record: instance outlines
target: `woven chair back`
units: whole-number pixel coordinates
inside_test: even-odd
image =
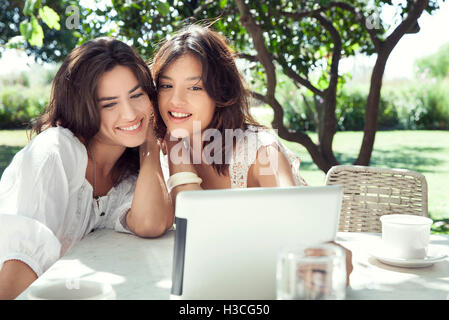
[[[381,227],[380,216],[388,214],[407,214],[424,216],[428,217],[427,183],[425,177],[421,174],[413,171],[402,169],[388,169],[362,166],[340,165],[331,168],[326,175],[326,185],[342,185],[344,189],[344,194],[339,225],[339,231],[352,232],[381,232]]]

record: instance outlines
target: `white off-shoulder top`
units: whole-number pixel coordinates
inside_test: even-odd
[[[306,181],[299,175],[300,158],[284,146],[275,134],[264,128],[251,125],[249,125],[248,128],[236,136],[236,141],[235,150],[229,165],[229,172],[231,183],[231,188],[247,188],[247,182],[248,172],[250,168],[256,161],[257,153],[261,147],[265,147],[271,145],[275,146],[287,159],[290,165],[295,184],[296,186],[307,185]]]
[[[272,145],[278,149],[286,158],[290,165],[295,184],[298,186],[307,186],[306,181],[299,175],[300,158],[295,154],[284,146],[275,133],[270,131],[266,128],[250,125],[244,130],[237,129],[231,134],[235,139],[235,146],[229,156],[229,175],[231,184],[231,188],[246,188],[249,169],[256,162],[257,154],[260,148]],[[161,165],[165,180],[167,181],[169,177],[168,155],[161,156]]]
[[[131,207],[137,176],[131,176],[121,182],[97,201],[93,199],[93,188],[85,178],[85,174],[88,160],[86,147],[68,129],[61,127],[53,127],[44,131],[32,139],[29,144],[15,155],[11,163],[5,170],[0,181],[0,268],[6,260],[20,260],[27,264],[39,276],[68,251],[75,244],[93,229],[107,228],[122,232],[131,233],[122,222],[127,211]]]

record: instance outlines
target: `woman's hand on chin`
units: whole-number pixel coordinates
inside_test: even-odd
[[[166,151],[168,155],[170,163],[177,165],[191,165],[192,163],[189,140],[185,138],[181,139],[173,136],[168,132],[165,137],[164,140]]]
[[[143,160],[151,155],[155,154],[159,157],[160,150],[160,146],[155,135],[153,127],[150,124],[147,130],[147,132],[146,139],[143,144],[139,147],[140,160],[141,164]]]

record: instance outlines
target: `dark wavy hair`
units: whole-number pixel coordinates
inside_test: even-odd
[[[149,68],[145,61],[128,45],[118,40],[111,38],[103,37],[86,42],[72,50],[60,67],[53,81],[49,103],[41,116],[35,122],[31,130],[31,135],[40,133],[50,127],[60,126],[68,129],[87,146],[91,140],[100,131],[101,118],[96,94],[98,81],[104,73],[119,65],[128,67],[138,79],[139,83],[155,107],[157,103],[157,95]],[[134,148],[127,148],[114,166],[113,177],[116,184],[131,174],[137,174],[139,170],[139,160],[138,147]]]
[[[197,25],[191,25],[179,31],[171,38],[163,43],[153,58],[151,65],[151,69],[157,88],[159,87],[160,77],[169,65],[185,54],[191,54],[200,60],[202,67],[202,80],[206,91],[216,104],[215,113],[208,128],[218,129],[224,138],[226,129],[246,129],[249,124],[260,126],[249,113],[248,92],[245,87],[244,81],[235,64],[235,56],[228,45],[225,38],[208,27]],[[155,107],[156,135],[160,138],[164,137],[167,129],[160,114],[158,107]],[[226,161],[225,139],[222,139],[222,154],[223,160],[221,164],[213,163],[212,165],[219,174],[225,175],[228,168]],[[210,142],[205,142],[203,148],[207,146]]]

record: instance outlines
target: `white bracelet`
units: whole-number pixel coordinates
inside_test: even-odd
[[[170,191],[177,186],[186,184],[195,183],[200,184],[202,183],[202,179],[192,172],[179,172],[170,176],[167,182],[167,187]]]

